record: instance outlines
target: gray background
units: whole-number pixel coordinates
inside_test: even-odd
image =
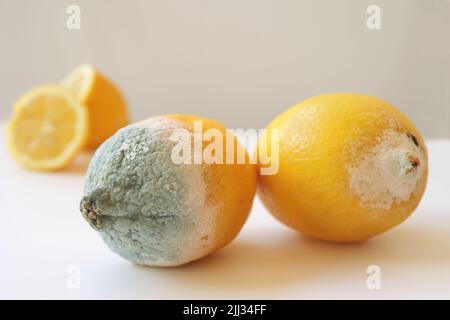
[[[391,102],[410,116],[427,137],[450,137],[450,2],[446,0],[281,0],[130,0],[126,1],[102,0],[79,1],[45,0],[0,0],[0,118],[7,118],[15,99],[26,90],[38,84],[57,82],[73,67],[84,62],[92,63],[109,76],[123,89],[134,121],[158,114],[177,113],[201,114],[221,120],[229,127],[260,128],[286,108],[309,96],[327,92],[346,91],[375,95]],[[371,3],[381,7],[382,27],[380,31],[369,31],[366,26],[366,9]],[[66,8],[70,3],[81,6],[81,30],[70,31],[66,27]]]

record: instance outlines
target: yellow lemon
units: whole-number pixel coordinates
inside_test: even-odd
[[[7,145],[12,157],[25,167],[36,170],[54,170],[62,168],[70,162],[85,143],[87,135],[87,114],[84,106],[78,102],[67,88],[60,86],[42,86],[34,89],[23,95],[15,104],[12,117],[7,125]]]
[[[88,138],[86,144],[87,148],[96,148],[106,139],[116,132],[120,128],[128,124],[127,106],[120,92],[115,85],[91,65],[86,64],[78,67],[73,70],[63,79],[62,84],[71,90],[75,95],[78,100],[86,106],[89,120],[88,125]]]
[[[278,128],[280,137],[279,150],[279,170],[277,174],[260,176],[258,193],[266,207],[278,220],[308,236],[328,241],[349,242],[366,240],[387,230],[401,223],[415,210],[424,192],[427,178],[427,152],[425,144],[419,132],[405,115],[387,103],[377,98],[358,94],[343,94],[322,95],[308,99],[284,112],[269,124],[268,132]],[[261,137],[260,143],[271,144],[267,139],[271,136],[267,134]]]

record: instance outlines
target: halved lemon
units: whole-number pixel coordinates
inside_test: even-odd
[[[62,81],[62,85],[68,88],[75,96],[77,100],[87,107],[88,116],[88,136],[86,144],[88,148],[95,148],[121,128],[128,124],[128,120],[127,107],[124,98],[117,87],[94,67],[88,64],[84,64],[79,66],[69,73]]]
[[[88,115],[85,106],[79,102],[67,88],[57,85],[49,85],[35,88],[26,93],[15,103],[12,117],[7,125],[7,143],[8,149],[14,159],[25,167],[35,170],[57,170],[67,165],[84,145],[87,137]]]

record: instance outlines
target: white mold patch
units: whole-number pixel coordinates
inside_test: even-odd
[[[426,165],[426,157],[424,153],[416,144],[417,142],[411,136],[392,130],[386,130],[377,145],[368,151],[358,163],[348,166],[349,182],[351,192],[357,196],[363,206],[372,208],[388,210],[392,207],[393,203],[399,204],[403,202],[407,202],[415,191],[418,182],[423,176]]]
[[[179,259],[186,261],[194,260],[210,253],[215,241],[218,208],[207,204],[208,185],[206,184],[203,169],[201,165],[180,165],[181,175],[189,191],[185,203],[188,208],[187,210],[191,213],[194,224],[189,234],[184,237],[182,254]]]

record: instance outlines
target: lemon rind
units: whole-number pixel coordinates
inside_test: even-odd
[[[82,64],[70,72],[61,82],[62,85],[70,89],[74,81],[79,78],[81,73],[83,79],[83,83],[82,87],[76,94],[76,98],[80,101],[85,101],[89,95],[94,82],[95,76],[97,72],[94,66],[90,64]]]

